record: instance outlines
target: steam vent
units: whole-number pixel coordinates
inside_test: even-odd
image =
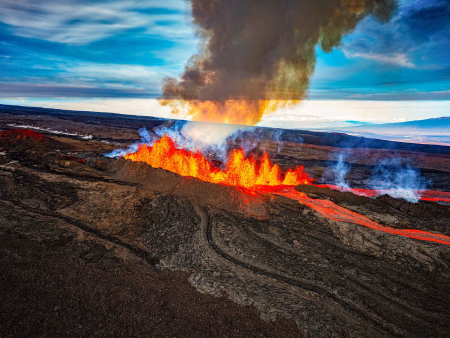
[[[106,337],[331,338],[450,338],[450,89],[450,0],[174,0],[18,1],[2,0],[0,10],[0,338]]]

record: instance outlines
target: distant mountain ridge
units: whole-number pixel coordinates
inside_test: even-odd
[[[450,134],[450,116],[448,117],[434,118],[430,119],[410,121],[406,122],[391,123],[383,124],[376,124],[360,126],[342,128],[343,131],[350,131],[348,130],[356,131],[377,132],[381,131],[388,132],[394,132],[397,130],[404,132],[405,130],[409,130],[411,132],[417,130],[417,132],[426,133],[439,131],[440,132],[445,131]]]
[[[342,132],[356,136],[360,136],[370,138],[389,140],[394,141],[416,143],[421,144],[450,145],[450,117],[442,117],[440,118],[436,118],[395,123],[379,124],[353,126],[333,129],[334,131]]]

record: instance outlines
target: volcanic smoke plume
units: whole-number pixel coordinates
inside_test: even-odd
[[[314,71],[316,60],[315,48],[318,43],[325,52],[329,52],[340,43],[342,36],[352,31],[360,20],[372,13],[381,22],[389,19],[396,7],[396,0],[195,0],[191,0],[193,20],[198,28],[198,34],[202,40],[202,47],[200,53],[191,57],[179,82],[173,78],[165,78],[163,86],[163,95],[159,101],[164,105],[171,105],[173,113],[185,113],[195,120],[254,125],[262,118],[263,114],[272,112],[277,108],[297,103],[305,97],[310,77]]]

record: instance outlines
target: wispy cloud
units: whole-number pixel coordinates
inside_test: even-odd
[[[131,0],[114,0],[103,3],[99,2],[70,0],[63,2],[48,0],[1,0],[0,5],[0,22],[10,25],[13,33],[19,36],[37,38],[50,41],[76,45],[86,44],[134,29],[141,29],[147,33],[165,38],[193,38],[192,30],[186,29],[186,4],[184,0],[149,1]]]
[[[66,79],[72,78],[78,81],[83,82],[96,84],[101,83],[112,84],[114,83],[122,85],[126,84],[138,87],[152,88],[156,90],[159,90],[162,78],[167,75],[166,70],[159,67],[149,67],[137,65],[103,64],[89,63],[74,63],[60,67],[64,72],[63,77]]]
[[[19,80],[5,77],[0,77],[0,96],[29,95],[39,97],[84,97],[139,97],[143,96],[152,97],[158,96],[160,92],[161,82],[164,76],[169,75],[176,76],[175,72],[162,67],[135,65],[113,64],[59,60],[54,60],[52,67],[34,66],[42,71],[50,70],[54,74],[50,77],[24,76]]]
[[[379,54],[375,53],[362,53],[358,52],[354,53],[344,50],[345,56],[349,58],[362,58],[375,61],[381,62],[387,64],[413,69],[418,67],[412,62],[408,60],[408,54],[400,53],[392,55]]]
[[[359,57],[405,68],[428,69],[432,70],[444,65],[449,65],[447,54],[450,50],[450,39],[447,33],[450,27],[449,17],[450,13],[450,4],[448,0],[409,0],[400,2],[400,8],[397,14],[390,22],[381,24],[371,19],[364,20],[356,29],[354,34],[347,36],[344,40],[344,50],[349,57]]]
[[[9,98],[18,98],[22,97],[27,98],[131,98],[129,97],[155,98],[159,96],[159,91],[153,91],[141,88],[135,88],[117,87],[116,85],[104,86],[96,86],[87,84],[77,83],[58,84],[39,82],[41,83],[10,81],[0,82],[0,98],[4,99]]]
[[[159,95],[163,76],[176,76],[182,71],[182,65],[195,48],[197,41],[194,31],[190,25],[189,8],[185,0],[93,0],[1,0],[0,5],[0,22],[8,39],[0,42],[0,56],[2,60],[3,71],[0,75],[1,96],[17,96],[29,95],[35,97],[97,97],[154,97]],[[32,43],[27,44],[28,38],[38,39],[42,41],[28,40]]]

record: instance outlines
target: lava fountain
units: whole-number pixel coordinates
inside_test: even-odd
[[[279,165],[272,165],[266,152],[261,159],[245,158],[244,149],[232,150],[226,169],[222,170],[214,166],[199,152],[192,152],[182,149],[178,149],[175,142],[165,135],[160,140],[156,141],[153,147],[149,147],[145,144],[141,145],[136,153],[126,155],[125,159],[145,162],[155,168],[161,168],[178,174],[182,176],[190,176],[207,182],[221,184],[250,188],[257,186],[273,186],[286,185],[293,186],[301,184],[311,184],[312,181],[303,170],[303,166],[298,166],[294,169],[289,169],[286,173],[282,173]]]

